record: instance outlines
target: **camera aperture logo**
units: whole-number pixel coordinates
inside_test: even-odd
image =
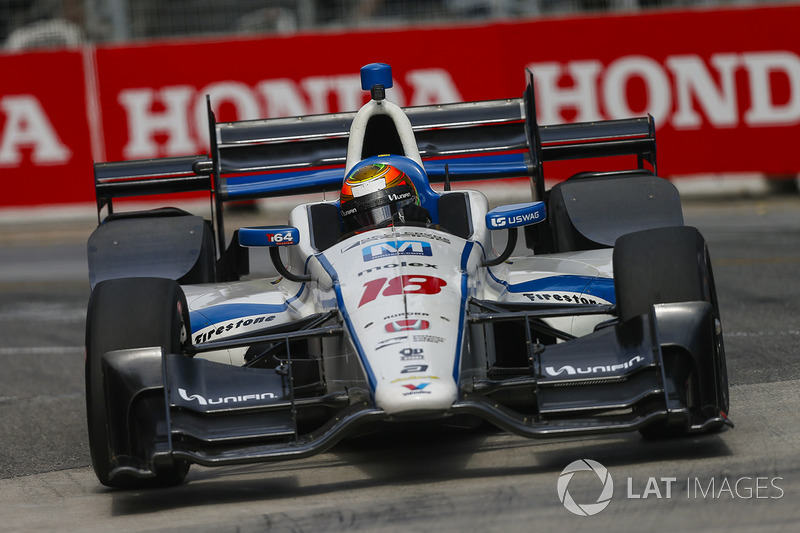
[[[560,500],[567,510],[579,516],[592,516],[597,514],[604,510],[608,505],[613,495],[613,480],[609,472],[603,465],[596,461],[589,459],[580,459],[569,464],[560,474],[557,485],[557,491]],[[602,484],[602,490],[596,502],[580,504],[575,501],[568,491],[568,487],[575,473],[581,471],[591,471],[595,473]]]
[[[567,510],[578,516],[593,516],[603,511],[609,504],[613,496],[614,486],[611,475],[603,465],[591,459],[579,459],[569,464],[560,474],[557,484],[558,497]],[[686,477],[685,499],[731,500],[738,499],[779,500],[784,497],[785,491],[781,484],[785,478],[778,476],[753,476],[747,475],[734,478],[717,475],[702,479],[698,477]],[[665,477],[647,476],[646,481],[628,476],[625,480],[627,490],[624,496],[629,500],[637,501],[650,498],[671,500],[684,496],[678,476]],[[569,491],[569,487],[576,473],[586,472],[573,487],[573,493],[580,491],[583,500],[589,499],[599,490],[599,495],[595,501],[578,503]],[[600,482],[601,488],[594,479],[595,475]]]

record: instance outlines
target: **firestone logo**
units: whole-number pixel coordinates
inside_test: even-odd
[[[590,516],[598,514],[608,506],[613,495],[613,480],[609,472],[603,465],[596,461],[589,459],[580,459],[569,464],[560,474],[557,485],[558,496],[565,508],[574,514],[581,516]],[[568,491],[568,486],[575,473],[580,471],[591,471],[595,473],[602,483],[602,490],[595,503],[577,504]]]

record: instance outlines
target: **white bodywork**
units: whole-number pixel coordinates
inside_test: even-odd
[[[300,283],[285,279],[248,281],[218,285],[214,287],[184,287],[190,309],[194,344],[201,344],[263,329],[334,309],[338,310],[346,332],[343,339],[321,341],[314,355],[322,358],[325,378],[329,390],[367,383],[377,406],[392,415],[442,413],[456,400],[461,380],[486,373],[486,346],[471,340],[466,318],[469,297],[497,302],[614,303],[610,249],[543,256],[512,257],[505,263],[488,269],[481,263],[496,256],[485,220],[489,208],[485,195],[476,191],[466,191],[472,230],[467,240],[438,229],[407,226],[376,229],[346,238],[324,251],[313,248],[309,204],[298,205],[290,213],[289,224],[299,230],[299,242],[288,248],[288,267],[293,274],[310,274],[310,282]],[[360,161],[369,118],[384,114],[392,119],[405,156],[422,165],[410,120],[398,106],[385,100],[371,100],[360,109],[351,126],[345,172]],[[606,315],[552,319],[552,325],[576,336],[589,333]],[[203,357],[241,366],[245,348],[207,353]]]
[[[513,257],[507,262],[489,269],[481,266],[485,250],[490,248],[487,230],[483,227],[474,233],[485,240],[463,239],[436,229],[401,226],[379,229],[350,237],[322,252],[313,250],[308,239],[307,205],[300,205],[291,212],[290,224],[301,229],[301,243],[289,250],[292,271],[311,273],[312,281],[302,284],[284,279],[248,281],[224,284],[215,287],[187,286],[185,290],[192,317],[193,340],[199,344],[258,330],[337,308],[348,332],[339,345],[327,344],[321,353],[330,385],[354,381],[352,369],[361,367],[360,379],[368,384],[378,407],[393,415],[445,411],[456,399],[461,378],[481,374],[480,362],[487,358],[480,345],[470,345],[466,318],[468,297],[503,302],[613,303],[591,287],[600,282],[606,290],[611,281],[611,250],[601,250],[542,256]],[[550,319],[553,325],[576,336],[587,334],[607,315]],[[241,366],[244,349],[207,353],[206,357]],[[486,212],[485,197],[475,192],[480,205],[472,207],[478,214]],[[194,321],[200,316],[212,323],[199,327]],[[576,279],[586,283],[582,289],[573,287]]]

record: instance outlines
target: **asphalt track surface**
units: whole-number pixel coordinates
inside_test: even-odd
[[[0,227],[0,522],[0,531],[389,531],[610,531],[791,531],[800,523],[800,313],[800,199],[797,195],[721,202],[685,202],[686,223],[697,226],[709,242],[723,317],[735,428],[718,434],[667,441],[645,441],[636,434],[537,441],[490,431],[410,431],[344,442],[325,454],[300,461],[213,469],[193,467],[183,487],[149,491],[113,491],[99,485],[89,465],[84,406],[83,352],[85,307],[89,295],[84,243],[93,225],[88,221],[64,221],[34,224],[4,222]],[[601,513],[584,517],[571,514],[559,500],[556,484],[563,469],[577,459],[593,459],[606,467],[614,482],[613,498]],[[568,486],[569,495],[579,504],[595,503],[601,492],[601,480],[591,472],[577,472]]]

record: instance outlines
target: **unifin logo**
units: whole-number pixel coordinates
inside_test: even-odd
[[[187,395],[186,389],[180,388],[178,389],[180,397],[186,401],[191,401],[198,400],[199,404],[204,406],[208,404],[207,400],[203,396],[195,394],[191,395]]]
[[[399,255],[432,256],[432,251],[429,243],[420,241],[397,241],[395,242],[386,242],[372,245],[365,248],[362,251],[364,261],[369,261],[385,257]]]
[[[212,399],[212,398],[207,399],[201,395],[197,394],[189,395],[185,389],[179,387],[178,392],[181,398],[187,402],[196,401],[203,406],[246,402],[255,400],[272,399],[276,397],[273,393],[269,392],[249,394],[238,396],[221,397]]]
[[[612,365],[603,365],[580,367],[574,367],[571,365],[565,365],[556,370],[553,366],[548,366],[544,369],[549,376],[556,377],[562,374],[569,375],[584,375],[608,373],[631,368],[646,360],[641,356],[637,355],[626,362]]]

